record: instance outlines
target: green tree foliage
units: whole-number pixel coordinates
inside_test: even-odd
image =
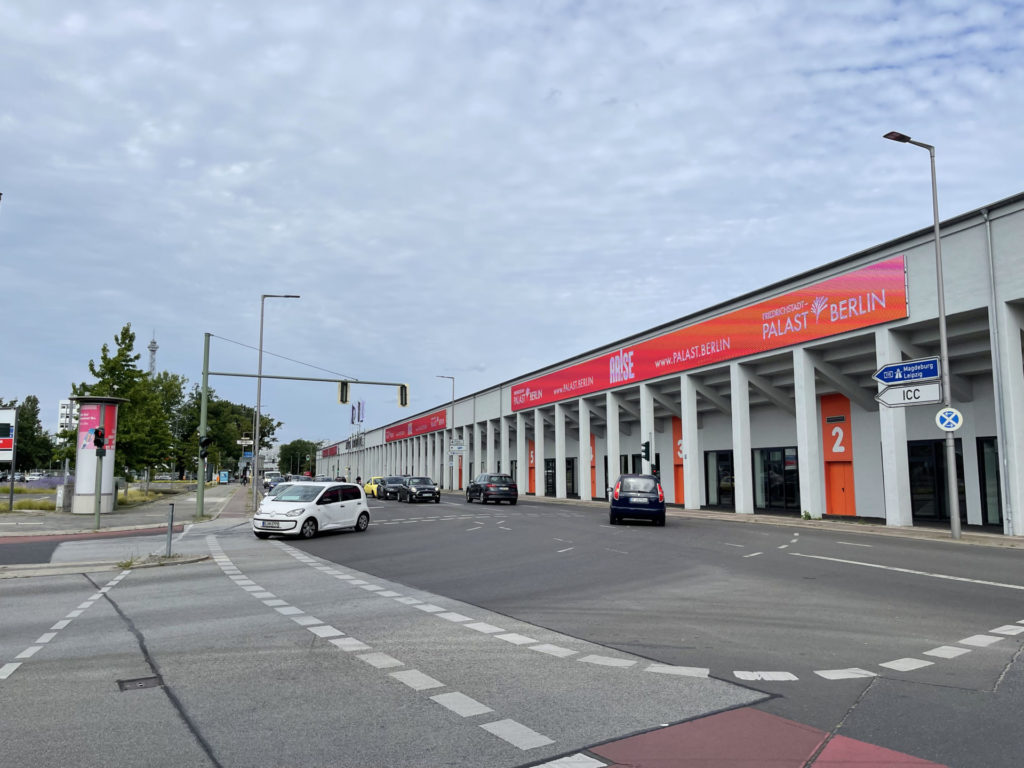
[[[15,470],[26,471],[48,468],[53,461],[54,445],[51,436],[43,429],[40,419],[40,410],[38,398],[34,395],[27,395],[19,407],[17,400],[5,401],[0,397],[0,409],[17,408]]]
[[[279,452],[278,466],[281,473],[290,473],[301,474],[305,472],[315,473],[317,444],[307,440],[298,439],[282,445]]]

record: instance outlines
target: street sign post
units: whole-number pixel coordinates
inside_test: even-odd
[[[873,378],[878,382],[884,385],[889,385],[936,380],[941,378],[941,371],[938,357],[928,357],[896,363],[888,364],[880,368],[873,374]]]
[[[874,396],[876,401],[888,407],[903,407],[917,405],[936,404],[942,402],[942,382],[934,381],[920,384],[906,384],[899,386],[889,386]]]

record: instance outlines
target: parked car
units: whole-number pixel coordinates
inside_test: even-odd
[[[507,501],[514,506],[517,502],[518,494],[517,485],[511,476],[506,474],[490,474],[486,473],[477,476],[466,488],[466,500],[469,504],[477,497],[481,503]]]
[[[420,501],[432,501],[436,503],[440,503],[440,492],[439,487],[431,478],[423,476],[412,476],[405,479],[399,487],[398,496],[398,501],[404,501],[408,503]]]
[[[363,486],[365,494],[369,497],[372,496],[379,499],[378,488],[384,479],[382,476],[373,476]]]
[[[379,488],[380,492],[377,498],[387,499],[398,498],[399,490],[407,476],[386,476]]]
[[[664,526],[666,509],[664,492],[658,478],[654,475],[626,474],[620,476],[611,490],[610,501],[609,522],[613,525],[620,523],[624,518],[652,520],[656,525]]]
[[[265,497],[253,519],[253,531],[256,538],[266,539],[271,533],[311,538],[322,530],[351,528],[358,532],[365,531],[369,524],[369,513],[366,499],[361,487],[353,483],[317,483],[312,481],[289,485],[274,497]]]

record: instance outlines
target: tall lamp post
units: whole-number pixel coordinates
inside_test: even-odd
[[[264,305],[266,298],[301,298],[297,295],[263,294],[260,300],[260,315],[258,356],[258,366],[256,404],[254,415],[253,469],[251,474],[252,494],[252,506],[254,513],[257,509],[258,499],[258,489],[259,485],[257,475],[259,469],[258,465],[260,449],[260,426],[262,367],[263,347]]]
[[[930,158],[936,274],[940,347],[940,361],[942,380],[943,406],[948,409],[952,404],[952,385],[950,376],[942,262],[934,146],[914,140],[909,136],[892,130],[883,137],[901,143],[908,143],[928,150]],[[945,464],[950,520],[951,537],[956,540],[961,538],[960,512],[955,445],[954,435],[950,430],[945,432]]]
[[[449,379],[451,382],[452,390],[451,403],[452,423],[450,426],[452,435],[450,439],[454,440],[455,434],[454,430],[455,418],[455,376],[437,375],[435,377]],[[448,489],[453,491],[454,485],[453,478],[454,480],[453,454],[449,454],[449,476]]]

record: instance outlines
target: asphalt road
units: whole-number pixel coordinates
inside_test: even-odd
[[[1024,636],[1024,572],[1019,551],[867,535],[848,530],[835,532],[691,519],[671,519],[665,528],[642,524],[610,527],[605,513],[574,505],[522,502],[514,507],[455,503],[419,506],[375,501],[373,534],[354,545],[348,538],[327,536],[297,545],[310,553],[385,578],[441,594],[522,621],[662,663],[708,669],[710,675],[774,695],[761,709],[830,732],[841,726],[844,735],[951,766],[1020,766],[1024,734],[1015,721],[1024,701],[1024,662],[1019,658]]]

